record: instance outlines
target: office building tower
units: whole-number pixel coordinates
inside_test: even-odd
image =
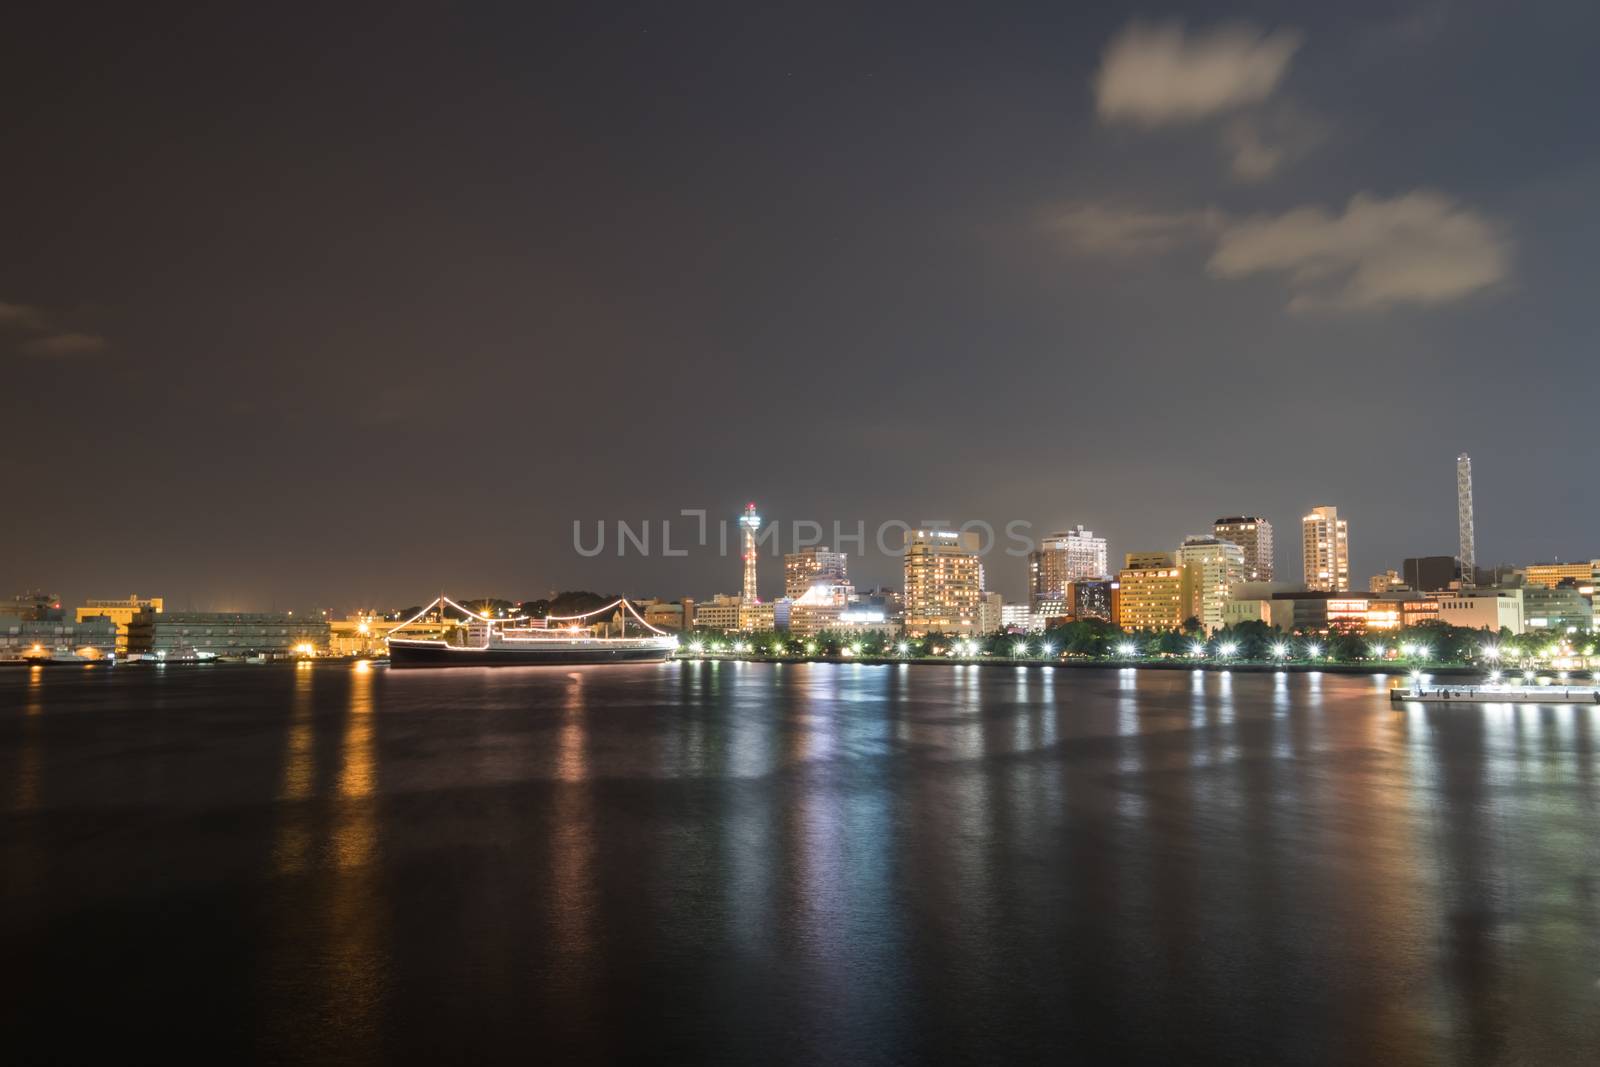
[[[1245,562],[1244,551],[1238,544],[1215,537],[1188,537],[1176,552],[1177,563],[1185,572],[1188,599],[1185,618],[1196,618],[1207,633],[1213,632],[1224,626],[1224,609],[1234,587],[1243,581]]]
[[[1030,591],[1033,601],[1065,599],[1067,586],[1078,580],[1104,577],[1108,574],[1107,541],[1079,525],[1072,530],[1055,533],[1043,539],[1039,548],[1030,554]]]
[[[1274,553],[1273,526],[1265,518],[1245,516],[1219,518],[1214,524],[1214,537],[1239,545],[1244,555],[1244,581],[1272,581],[1274,574]]]
[[[1349,590],[1349,551],[1347,522],[1339,517],[1335,506],[1318,506],[1303,518],[1303,574],[1306,587],[1314,591],[1340,592]]]
[[[904,625],[908,634],[943,633],[969,635],[977,632],[982,581],[977,534],[938,530],[914,530],[906,533],[904,559]]]
[[[842,584],[848,582],[846,554],[823,547],[810,546],[785,555],[785,595],[797,600],[803,597],[817,584],[825,582],[831,585]]]

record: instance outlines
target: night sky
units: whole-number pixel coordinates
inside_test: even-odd
[[[737,558],[579,558],[572,522],[663,520],[695,507],[731,517],[751,498],[771,520],[1030,520],[1039,533],[1078,522],[1111,537],[1111,553],[1169,548],[1223,514],[1262,513],[1278,526],[1280,569],[1299,575],[1299,516],[1330,502],[1350,521],[1355,584],[1410,555],[1455,551],[1454,456],[1474,456],[1480,563],[1600,555],[1593,252],[1600,240],[1599,4],[1577,3],[1261,4],[1124,10],[1059,2],[1003,5],[371,5],[29,5],[8,13],[0,47],[7,150],[0,171],[0,411],[6,431],[0,591],[44,586],[69,598],[164,595],[170,608],[349,608],[420,603],[436,592],[519,597],[578,587],[677,597],[738,589]],[[1025,565],[1001,555],[986,565],[991,588],[1020,597]],[[898,560],[870,557],[853,565],[858,584],[899,583]],[[763,594],[780,592],[779,563],[763,561]]]

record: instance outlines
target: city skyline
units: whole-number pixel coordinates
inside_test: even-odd
[[[685,543],[662,536],[650,553],[648,535],[642,549],[633,531],[651,525],[651,520],[621,522],[622,531],[606,544],[607,551],[595,553],[574,527],[574,546],[583,545],[583,551],[573,551],[574,571],[588,570],[595,561],[623,563],[622,571],[630,570],[642,562],[651,565],[647,588],[627,590],[631,595],[676,598],[681,596],[704,597],[726,593],[744,597],[753,579],[759,599],[767,602],[790,594],[787,559],[795,548],[769,536],[774,525],[805,531],[806,537],[821,529],[822,543],[800,549],[808,552],[829,549],[828,525],[820,520],[757,517],[753,500],[728,517],[697,516],[687,526],[697,530],[702,522],[707,532],[706,544]],[[1125,546],[1113,538],[1096,535],[1080,522],[1073,526],[1044,524],[1050,533],[1031,523],[1016,535],[1008,535],[1001,524],[976,516],[966,521],[986,524],[997,532],[991,551],[984,556],[985,588],[1003,593],[1007,603],[1021,603],[1033,597],[1034,567],[1025,551],[1020,557],[1007,554],[1008,536],[1020,536],[1043,548],[1070,534],[1108,543],[1111,560],[1130,553],[1167,552],[1158,544],[1166,539],[1174,552],[1191,534],[1170,532],[1164,535],[1134,535]],[[398,606],[415,602],[418,597],[372,597],[345,604],[315,592],[302,602],[274,598],[267,602],[198,600],[191,594],[165,597],[175,605],[206,610],[275,610],[290,606],[339,612]],[[863,586],[894,586],[902,571],[902,557],[875,550],[873,527],[864,520],[857,520],[865,531],[865,551],[834,550],[846,560]],[[1273,569],[1280,575],[1301,575],[1305,564],[1303,538],[1288,545],[1271,537],[1272,519],[1267,514],[1219,515],[1203,524],[1227,539],[1238,537],[1223,525],[1262,520],[1267,526],[1267,542],[1273,545]],[[1396,567],[1405,560],[1429,554],[1417,551],[1367,568],[1358,547],[1349,551],[1347,588],[1365,589],[1368,577]],[[105,589],[78,590],[74,581],[30,582],[20,577],[11,583],[15,590],[38,590],[61,594],[65,600],[90,600],[107,596]],[[608,582],[560,581],[539,589],[496,587],[477,590],[474,594],[539,597],[564,589],[618,587]],[[721,566],[704,585],[684,586],[666,575],[688,572],[705,573],[707,560],[719,563],[732,558],[740,569],[734,581]],[[1595,554],[1593,549],[1564,556],[1494,559],[1493,564],[1511,566],[1588,560]],[[882,528],[891,530],[912,524],[892,518]],[[136,594],[148,594],[150,583],[134,582]],[[1362,524],[1356,546],[1363,544],[1368,530]],[[686,521],[682,513],[655,522]],[[1119,567],[1108,562],[1107,573],[1114,576]],[[846,544],[856,527],[847,523]],[[963,525],[944,520],[926,525]],[[752,542],[756,548],[752,558],[745,558]],[[1348,520],[1345,512],[1338,513],[1341,524]],[[1449,518],[1455,523],[1458,512],[1451,510]],[[660,551],[671,547],[671,558]]]

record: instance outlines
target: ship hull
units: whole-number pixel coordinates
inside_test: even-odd
[[[392,639],[389,643],[390,666],[398,668],[500,667],[505,666],[554,666],[617,663],[662,662],[671,656],[673,648],[666,645],[520,647],[491,646],[484,648],[450,646],[435,642],[408,642]]]

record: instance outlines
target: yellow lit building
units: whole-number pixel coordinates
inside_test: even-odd
[[[1187,569],[1169,564],[1152,567],[1129,567],[1119,573],[1120,592],[1118,624],[1124,629],[1132,631],[1169,631],[1179,629],[1183,624],[1192,595],[1187,578]],[[1129,561],[1136,558],[1141,554],[1129,554]]]
[[[1408,591],[1410,587],[1402,576],[1395,569],[1388,569],[1384,574],[1372,576],[1369,580],[1369,591],[1375,594],[1384,594],[1393,591]]]
[[[384,638],[404,621],[370,614],[352,614],[341,620],[329,620],[328,652],[335,656],[356,656],[379,655],[386,653]],[[413,623],[405,632],[402,637],[428,637],[442,633],[444,628],[426,618]]]
[[[977,633],[980,624],[979,602],[982,589],[982,573],[976,534],[933,530],[907,531],[905,542],[904,566],[905,630],[912,634],[939,633],[960,635]]]
[[[116,651],[119,655],[127,653],[129,626],[135,616],[146,610],[159,614],[163,612],[164,601],[161,597],[143,598],[133,595],[124,600],[104,599],[92,599],[76,609],[76,621],[82,622],[90,618],[100,617],[111,619],[117,626]]]
[[[1532,564],[1523,568],[1524,583],[1529,586],[1540,586],[1548,588],[1555,588],[1564,580],[1570,579],[1580,586],[1595,584],[1600,572],[1600,559],[1585,562]]]
[[[723,632],[730,632],[740,628],[742,599],[739,595],[725,594],[716,594],[710,600],[694,602],[691,627]]]

